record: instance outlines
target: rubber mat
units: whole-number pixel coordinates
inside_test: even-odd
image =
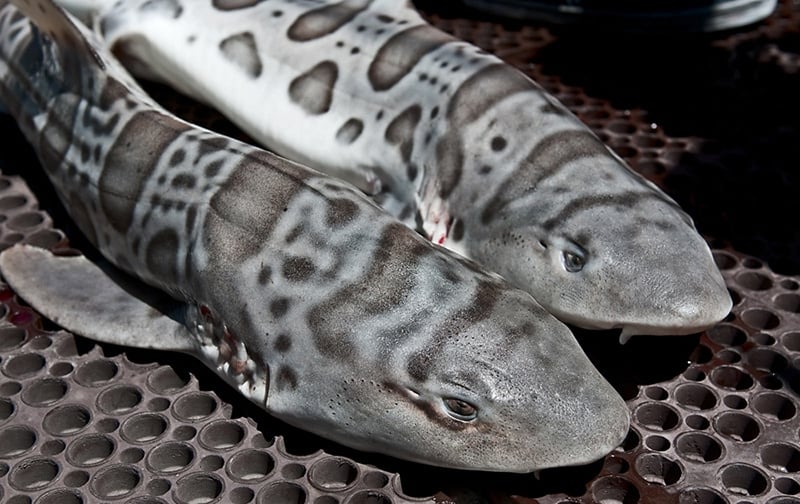
[[[637,338],[620,347],[613,332],[575,331],[590,358],[625,398],[632,412],[632,428],[624,443],[601,461],[581,467],[545,470],[537,476],[476,473],[438,469],[348,450],[277,422],[242,398],[198,363],[182,356],[102,345],[65,333],[35,313],[7,287],[0,287],[0,501],[13,504],[115,502],[378,504],[392,502],[592,503],[767,504],[800,503],[800,234],[797,203],[800,144],[800,5],[786,0],[764,24],[714,36],[624,35],[600,29],[550,28],[485,16],[451,2],[417,1],[430,22],[499,55],[525,71],[565,103],[638,171],[661,186],[688,211],[710,243],[736,305],[727,319],[703,334],[686,337]],[[91,252],[62,210],[12,120],[0,116],[0,249],[19,242]],[[179,115],[239,138],[243,135],[216,114],[159,86],[147,89]]]

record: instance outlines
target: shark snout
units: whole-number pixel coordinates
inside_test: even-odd
[[[678,295],[674,298],[677,303],[672,309],[672,315],[675,319],[674,326],[679,330],[675,334],[684,334],[701,331],[710,327],[722,320],[728,315],[732,307],[732,299],[721,276],[717,271],[712,274],[706,275],[694,286],[686,291],[682,296]]]
[[[574,466],[591,463],[605,456],[621,444],[629,432],[630,416],[628,407],[619,395],[605,382],[595,383],[600,394],[588,393],[583,397],[575,397],[574,409],[568,406],[565,410],[572,410],[572,418],[562,418],[560,425],[554,426],[554,449],[548,455],[547,460],[541,460],[539,464],[542,468]]]

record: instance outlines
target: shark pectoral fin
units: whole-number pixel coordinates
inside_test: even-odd
[[[121,273],[108,272],[82,256],[58,256],[46,250],[26,245],[16,245],[0,253],[0,272],[14,291],[35,309],[67,330],[98,341],[127,346],[189,352],[196,352],[195,338],[175,314],[179,312],[179,303],[165,294],[148,287]]]

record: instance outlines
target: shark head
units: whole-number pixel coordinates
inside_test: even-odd
[[[329,382],[330,390],[316,392],[323,397],[334,397],[327,408],[306,408],[328,412],[336,423],[328,418],[306,418],[304,428],[325,430],[325,435],[362,450],[386,453],[400,458],[437,466],[461,469],[526,473],[546,468],[584,464],[602,458],[622,442],[629,428],[629,411],[620,396],[592,365],[566,326],[540,308],[525,292],[510,290],[495,304],[494,312],[501,315],[466,325],[456,323],[433,339],[432,345],[403,353],[360,373]]]
[[[710,327],[728,315],[733,303],[708,246],[696,230],[690,217],[671,199],[651,183],[627,169],[615,156],[580,158],[561,167],[572,187],[568,194],[563,181],[537,188],[536,196],[508,206],[497,220],[503,222],[479,246],[479,260],[492,261],[499,273],[530,293],[544,306],[561,320],[588,329],[621,328],[623,341],[633,335],[691,334]]]

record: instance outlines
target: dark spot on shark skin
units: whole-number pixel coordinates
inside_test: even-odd
[[[204,172],[207,178],[212,178],[216,176],[220,171],[223,164],[223,160],[217,160],[208,164],[205,168]]]
[[[136,114],[126,124],[107,154],[103,168],[98,181],[98,188],[101,207],[113,228],[121,232],[126,232],[132,223],[134,210],[144,187],[151,177],[159,159],[154,153],[160,153],[190,126],[158,112],[150,111]]]
[[[255,6],[260,3],[268,0],[212,0],[212,4],[215,9],[226,11],[237,10],[251,7]]]
[[[289,298],[282,297],[274,300],[270,303],[270,312],[274,318],[280,318],[284,316],[288,311],[291,302]]]
[[[555,105],[551,103],[547,103],[540,106],[540,111],[544,114],[551,114],[555,115],[562,116],[568,115],[567,110],[561,107]]]
[[[418,382],[422,382],[426,380],[428,375],[429,370],[432,364],[430,354],[426,351],[420,351],[414,353],[409,359],[406,365],[406,370],[411,377]]]
[[[290,99],[308,113],[312,115],[320,115],[326,113],[330,108],[333,98],[333,92],[338,76],[338,67],[335,62],[326,59],[292,80],[289,87],[289,95]]]
[[[175,167],[183,163],[186,157],[186,151],[180,148],[176,150],[170,158],[169,163],[170,167]]]
[[[421,118],[422,110],[419,105],[412,105],[403,111],[389,123],[385,131],[385,139],[391,144],[399,147],[402,158],[405,163],[409,162],[413,151],[414,135],[415,130]]]
[[[455,38],[429,25],[421,25],[404,30],[390,37],[386,42],[377,52],[368,70],[368,78],[374,90],[379,91],[386,91],[395,85],[407,75],[412,72],[422,58]]]
[[[276,351],[280,353],[286,353],[291,349],[292,343],[291,339],[288,335],[284,334],[280,334],[276,339],[273,346]]]
[[[507,145],[507,142],[505,138],[501,136],[494,136],[491,141],[491,149],[496,152],[499,152],[505,149]]]
[[[453,269],[449,267],[445,267],[442,271],[443,271],[443,276],[445,280],[451,283],[458,283],[462,280]]]
[[[93,150],[92,158],[94,163],[99,164],[101,160],[102,156],[102,149],[101,145],[97,144]]]
[[[296,389],[298,381],[297,375],[292,369],[287,366],[281,366],[279,369],[276,384],[279,391],[287,390],[292,390]]]
[[[357,140],[363,132],[364,126],[363,122],[359,119],[351,118],[346,121],[338,130],[335,137],[338,142],[346,145],[351,144]]]
[[[418,170],[419,172],[417,165],[412,163],[408,163],[406,171],[407,171],[407,176],[410,181],[414,181],[417,177],[418,175]]]
[[[219,48],[223,55],[252,78],[256,78],[260,76],[263,70],[263,65],[257,50],[255,38],[251,32],[242,32],[230,36],[222,40],[219,44]]]
[[[414,211],[414,207],[410,204],[406,204],[401,211],[398,216],[398,219],[402,221],[406,221],[412,217]]]
[[[196,178],[194,175],[187,173],[182,173],[177,175],[172,179],[171,184],[172,187],[178,189],[191,189],[195,187],[196,183]]]
[[[313,275],[316,270],[314,263],[309,258],[294,256],[292,256],[284,261],[282,268],[283,275],[288,281],[296,283],[306,281]]]
[[[145,259],[146,265],[152,275],[158,279],[162,279],[168,282],[174,282],[178,276],[176,265],[180,240],[176,232],[171,229],[166,229],[160,231],[153,236],[147,245],[145,252]]]
[[[267,265],[262,267],[259,273],[258,280],[259,285],[265,285],[271,282],[272,276],[272,268]]]
[[[465,232],[463,220],[455,218],[453,223],[450,237],[452,241],[458,242],[462,240],[464,236],[464,230]]]
[[[314,40],[329,35],[348,23],[371,4],[372,0],[345,0],[338,3],[311,10],[299,16],[288,29],[287,35],[290,40],[297,42],[304,42]]]
[[[338,229],[350,223],[353,219],[357,217],[360,211],[357,204],[348,199],[342,198],[334,198],[329,200],[326,210],[326,224],[333,229]]]
[[[181,16],[183,9],[177,0],[148,0],[139,7],[140,12],[165,14],[175,19]]]
[[[286,236],[285,241],[288,245],[296,241],[305,231],[305,226],[302,222],[292,228]]]
[[[85,143],[82,143],[80,148],[81,156],[81,161],[83,164],[87,164],[91,157],[91,149],[89,145]]]

